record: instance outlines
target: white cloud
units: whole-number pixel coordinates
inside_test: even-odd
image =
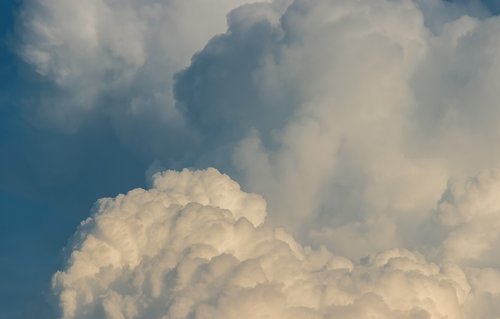
[[[72,252],[65,269],[55,274],[53,282],[64,318],[239,318],[466,318],[464,307],[471,295],[470,284],[458,266],[429,263],[422,255],[403,249],[395,249],[370,255],[358,263],[332,254],[325,249],[315,250],[300,245],[284,230],[272,227],[263,222],[265,203],[260,196],[243,192],[233,180],[213,169],[202,171],[169,171],[155,175],[153,187],[149,190],[135,189],[125,195],[99,200],[92,217],[83,222],[75,236]],[[486,273],[476,279],[482,281]]]

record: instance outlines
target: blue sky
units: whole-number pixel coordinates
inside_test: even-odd
[[[224,158],[200,159],[174,142],[166,142],[170,151],[142,150],[136,144],[141,144],[140,136],[132,148],[110,126],[111,119],[97,112],[76,131],[69,134],[38,123],[31,115],[42,95],[52,91],[52,83],[35,72],[32,66],[22,61],[15,52],[19,44],[19,35],[16,31],[16,14],[22,5],[21,1],[5,0],[0,3],[0,27],[2,40],[0,44],[0,318],[54,318],[56,313],[50,289],[50,280],[53,273],[62,267],[64,255],[63,248],[79,223],[88,216],[89,211],[96,199],[121,193],[133,188],[146,186],[145,172],[157,158],[163,161],[162,165],[177,169],[186,166],[197,166],[201,163],[218,163],[225,167]],[[483,3],[494,14],[500,13],[500,1],[490,0]],[[201,125],[207,135],[217,136],[217,142],[226,137],[218,136],[217,128],[208,125],[208,130]],[[203,63],[219,63],[201,57],[192,64],[203,69]],[[193,142],[193,146],[218,148],[211,139],[206,144]],[[187,110],[187,117],[197,118],[199,109],[195,107]],[[195,84],[188,71],[182,80]],[[185,151],[186,155],[176,157],[177,148]],[[154,128],[151,132],[161,132],[167,136],[168,131]],[[211,42],[223,48],[224,40]],[[238,129],[230,126],[223,135]],[[123,94],[118,99],[126,99],[127,95]],[[113,102],[114,96],[107,96]],[[231,38],[228,43],[238,40]],[[200,70],[193,68],[195,74]]]
[[[12,49],[17,45],[14,30],[15,14],[20,6],[20,2],[8,0],[0,3],[2,39],[0,43],[0,160],[2,167],[0,171],[0,299],[0,318],[54,318],[55,314],[50,294],[50,279],[53,272],[61,266],[62,249],[80,221],[88,216],[89,209],[97,198],[113,195],[144,184],[144,162],[121,148],[118,141],[97,123],[88,133],[67,137],[33,125],[22,113],[29,111],[29,105],[23,110],[20,106],[22,98],[36,93],[36,89],[40,84],[36,74],[20,61]],[[120,166],[109,165],[120,157]],[[99,157],[87,156],[98,152]],[[122,171],[129,171],[128,175],[123,175]]]

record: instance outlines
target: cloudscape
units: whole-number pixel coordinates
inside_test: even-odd
[[[248,0],[35,0],[6,2],[0,74],[0,162],[1,318],[121,319],[144,318],[175,319],[289,318],[500,319],[500,6],[496,1],[392,0],[274,0],[255,2]]]

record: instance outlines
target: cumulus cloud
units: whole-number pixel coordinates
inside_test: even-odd
[[[155,175],[152,189],[136,189],[115,198],[102,199],[96,205],[93,215],[82,223],[74,238],[74,244],[66,268],[54,275],[53,283],[59,297],[63,318],[236,318],[469,318],[465,312],[468,299],[473,295],[467,278],[459,267],[451,264],[440,265],[426,261],[421,254],[403,249],[394,249],[370,255],[358,262],[334,255],[324,248],[317,250],[301,246],[284,229],[274,228],[265,222],[265,201],[259,196],[241,191],[238,184],[213,168],[202,171],[169,171]],[[484,273],[475,280],[480,281],[490,276],[498,277],[498,273]]]
[[[498,101],[500,20],[477,2],[362,0],[289,0],[252,3],[241,1],[104,1],[68,2],[57,0],[41,0],[25,4],[22,17],[20,54],[46,81],[37,116],[70,133],[97,119],[109,121],[119,141],[137,154],[146,148],[151,172],[174,166],[215,167],[231,174],[243,187],[262,196],[242,192],[237,183],[215,170],[156,173],[150,188],[99,201],[92,216],[77,230],[67,266],[53,278],[64,318],[106,317],[111,318],[251,318],[494,318],[499,316],[498,223],[500,179],[498,169],[478,171],[498,165],[500,139]]]
[[[327,224],[329,229],[314,232],[314,238],[324,242],[335,242],[324,237],[333,227],[353,239],[346,247],[334,247],[344,253],[361,255],[375,248],[380,249],[400,244],[401,235],[384,231],[398,228],[399,219],[385,218],[384,214],[396,214],[418,219],[413,213],[432,207],[446,182],[447,173],[438,159],[418,151],[415,157],[409,145],[411,118],[416,102],[409,82],[418,65],[427,56],[429,37],[422,13],[414,3],[409,1],[398,2],[294,1],[282,15],[278,23],[264,15],[254,21],[251,27],[239,28],[230,23],[228,33],[212,40],[193,60],[189,68],[178,75],[176,90],[177,103],[188,121],[203,132],[215,132],[209,136],[209,143],[224,143],[234,149],[233,164],[247,186],[264,194],[269,200],[273,221],[287,225],[298,233]],[[363,238],[358,229],[378,227],[365,242],[355,238]],[[249,8],[233,10],[234,17],[244,15]],[[262,4],[275,11],[273,6]]]
[[[176,102],[184,117],[215,151],[211,164],[230,168],[248,189],[264,194],[269,202],[272,221],[288,227],[297,235],[353,257],[394,246],[414,247],[421,236],[413,225],[426,222],[450,176],[473,174],[482,168],[496,166],[498,155],[490,146],[498,144],[498,91],[494,87],[498,72],[497,29],[500,25],[498,17],[482,17],[466,14],[466,7],[439,1],[304,1],[296,0],[284,12],[269,3],[235,9],[229,16],[229,31],[211,40],[203,50],[193,57],[191,65],[177,76]],[[218,161],[228,153],[232,153],[232,163]],[[336,236],[351,238],[349,242],[334,241]]]
[[[103,118],[112,126],[120,144],[162,167],[215,166],[228,172],[249,189],[264,195],[269,203],[272,221],[315,243],[331,245],[337,233],[353,239],[349,244],[336,243],[335,250],[354,257],[394,246],[413,247],[419,235],[412,226],[426,221],[450,176],[473,174],[484,167],[495,167],[499,154],[489,146],[499,142],[497,100],[499,19],[477,5],[451,3],[438,0],[426,1],[277,1],[246,4],[242,1],[159,1],[127,2],[91,1],[84,4],[49,0],[26,4],[22,16],[21,56],[57,88],[58,93],[42,101],[38,110],[70,131],[79,128],[78,122]]]

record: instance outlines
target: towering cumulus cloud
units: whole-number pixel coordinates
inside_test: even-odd
[[[455,265],[440,266],[427,262],[422,255],[402,249],[396,249],[370,255],[357,264],[347,259],[333,255],[325,249],[317,250],[301,246],[285,230],[273,228],[264,222],[266,202],[259,196],[241,191],[238,184],[214,169],[201,171],[164,172],[155,176],[152,189],[137,189],[113,199],[102,199],[97,204],[93,216],[83,222],[75,236],[75,243],[66,269],[54,276],[54,287],[59,295],[63,318],[250,318],[466,318],[463,307],[471,290],[463,272]]]
[[[155,174],[151,187],[97,202],[93,215],[78,228],[65,268],[54,276],[53,283],[64,319],[91,318],[127,319],[136,318],[326,318],[491,319],[500,317],[500,171],[497,167],[500,156],[500,89],[500,20],[477,1],[405,0],[280,0],[261,2],[200,0],[94,1],[37,0],[26,4],[22,16],[20,54],[45,80],[36,118],[66,133],[78,131],[84,122],[108,121],[117,139],[133,154],[139,153],[159,167],[216,167],[234,177],[245,189],[263,196],[244,193],[236,182],[214,169],[171,171]]]
[[[264,195],[269,203],[271,220],[292,230],[296,235],[352,257],[358,258],[373,251],[397,246],[414,247],[425,237],[415,225],[426,223],[449,178],[459,175],[473,175],[482,169],[496,166],[500,155],[496,146],[500,140],[498,101],[500,97],[494,83],[498,83],[500,47],[498,39],[499,17],[478,18],[464,14],[460,6],[440,1],[386,1],[296,0],[284,10],[269,4],[247,5],[233,10],[228,17],[228,32],[211,40],[203,50],[193,57],[191,65],[178,75],[175,89],[178,107],[186,120],[213,149],[232,151],[232,168],[245,186]],[[349,240],[337,241],[338,236]]]

